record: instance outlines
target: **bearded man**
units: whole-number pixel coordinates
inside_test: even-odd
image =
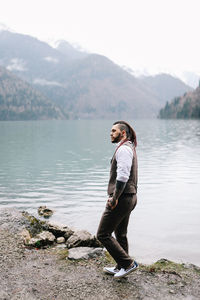
[[[117,142],[117,146],[111,161],[110,176],[108,187],[108,198],[105,210],[102,216],[97,233],[97,237],[117,263],[115,267],[105,267],[104,272],[108,274],[114,275],[114,279],[118,279],[127,275],[138,268],[138,264],[129,256],[128,251],[127,229],[131,212],[135,208],[137,201],[137,182],[138,178],[137,171],[137,157],[135,149],[137,145],[137,141],[135,132],[131,126],[125,121],[118,121],[113,124],[110,134],[112,144]],[[111,235],[114,231],[115,238]]]

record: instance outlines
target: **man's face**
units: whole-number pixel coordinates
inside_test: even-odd
[[[116,143],[120,142],[123,137],[123,133],[122,132],[119,128],[117,124],[112,126],[110,134],[111,140],[112,143]]]

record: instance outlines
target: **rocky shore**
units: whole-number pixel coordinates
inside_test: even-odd
[[[109,300],[134,299],[200,299],[200,268],[194,265],[188,264],[178,264],[162,259],[152,265],[144,265],[140,264],[140,268],[126,278],[119,280],[114,280],[112,276],[104,274],[102,270],[104,265],[111,265],[114,263],[108,253],[104,251],[97,239],[85,230],[78,231],[66,226],[59,226],[48,221],[43,221],[28,214],[28,213],[9,208],[1,208],[0,214],[0,300],[16,299],[27,300],[63,300],[71,299],[98,300],[111,299]]]

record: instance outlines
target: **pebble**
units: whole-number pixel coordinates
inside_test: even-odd
[[[56,241],[59,245],[60,244],[65,243],[65,238],[63,237],[58,237]]]

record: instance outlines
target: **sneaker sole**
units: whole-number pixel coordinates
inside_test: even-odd
[[[114,276],[114,279],[119,279],[125,277],[131,273],[138,269],[139,265],[138,265],[133,269],[132,269],[127,272],[126,273],[126,274],[119,276]]]
[[[113,275],[114,275],[118,272],[113,272],[105,270],[102,271],[106,274]]]

